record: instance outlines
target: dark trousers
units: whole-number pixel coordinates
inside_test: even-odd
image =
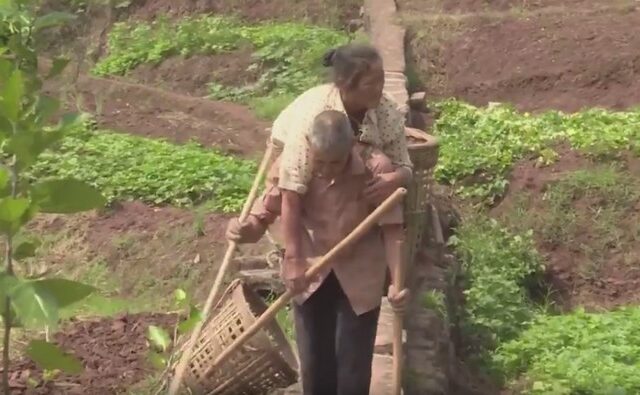
[[[354,312],[335,275],[331,272],[317,291],[313,294],[301,305],[293,304],[296,338],[301,365],[300,369],[304,395],[368,395],[371,378],[371,367],[380,308],[358,316]]]

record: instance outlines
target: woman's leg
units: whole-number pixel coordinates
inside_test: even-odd
[[[346,296],[342,291],[342,296],[338,303],[338,313],[336,343],[337,347],[336,356],[338,363],[338,388],[337,395],[368,395],[371,381],[371,371],[380,307],[359,316],[355,314]]]
[[[296,340],[300,361],[300,373],[304,395],[337,395],[337,373],[335,347],[337,301],[339,296],[339,285],[332,272],[324,281],[322,285],[301,305],[293,304],[296,335]]]

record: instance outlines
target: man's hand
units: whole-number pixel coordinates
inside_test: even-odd
[[[388,289],[388,294],[387,298],[394,312],[399,313],[404,313],[408,303],[410,297],[410,293],[409,289],[405,288],[399,292],[396,289],[394,285],[390,285]]]
[[[238,219],[236,218],[231,219],[228,224],[225,236],[229,241],[233,241],[240,244],[245,243],[256,243],[262,236],[267,228],[254,216],[250,215],[245,222],[240,223]]]
[[[305,274],[307,267],[305,259],[294,256],[288,256],[285,251],[285,255],[282,266],[282,278],[286,288],[295,295],[302,293],[308,288],[310,281],[305,276]]]

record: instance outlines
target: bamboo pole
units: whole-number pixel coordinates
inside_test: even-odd
[[[331,264],[333,259],[347,247],[352,245],[368,232],[372,228],[377,224],[379,219],[390,209],[401,203],[407,192],[405,188],[399,188],[390,196],[349,234],[339,243],[335,246],[316,263],[306,271],[305,276],[308,279],[312,279],[329,265]],[[295,295],[288,290],[269,306],[267,310],[228,347],[219,355],[208,369],[207,374],[216,368],[249,340],[255,334],[272,320],[282,308],[284,308]]]
[[[402,385],[404,356],[403,343],[403,325],[404,313],[402,312],[394,311],[393,332],[393,395],[402,395]],[[396,292],[401,292],[404,288],[406,267],[404,258],[402,253],[395,267],[394,286]],[[404,252],[404,241],[398,241],[399,245],[398,250]]]
[[[203,319],[197,324],[192,333],[186,348],[180,359],[176,369],[174,377],[169,389],[169,395],[176,395],[179,390],[187,367],[192,355],[195,343],[200,335],[206,318],[219,292],[230,263],[236,250],[237,246],[236,242],[230,241],[221,265],[209,294],[202,312]],[[273,145],[269,143],[260,165],[249,194],[246,200],[239,218],[239,222],[243,222],[249,214],[255,200],[262,178],[271,162],[273,151]]]

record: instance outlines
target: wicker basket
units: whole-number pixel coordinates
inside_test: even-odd
[[[213,313],[205,324],[196,345],[184,380],[194,394],[239,395],[258,395],[267,394],[277,389],[288,387],[296,382],[298,364],[290,344],[275,320],[264,329],[259,332],[244,346],[242,350],[212,371],[211,366],[216,357],[226,348],[268,308],[261,298],[242,281],[236,279],[224,293],[215,308]]]
[[[438,160],[438,155],[439,151],[437,138],[427,134],[417,129],[405,128],[405,133],[407,137],[409,154],[414,166],[413,179],[408,187],[408,191],[405,203],[405,222],[407,230],[406,249],[406,262],[412,263],[416,252],[421,242],[425,223],[429,208],[428,203],[430,192],[430,187],[433,181],[433,170]],[[411,263],[408,268],[410,271]]]

